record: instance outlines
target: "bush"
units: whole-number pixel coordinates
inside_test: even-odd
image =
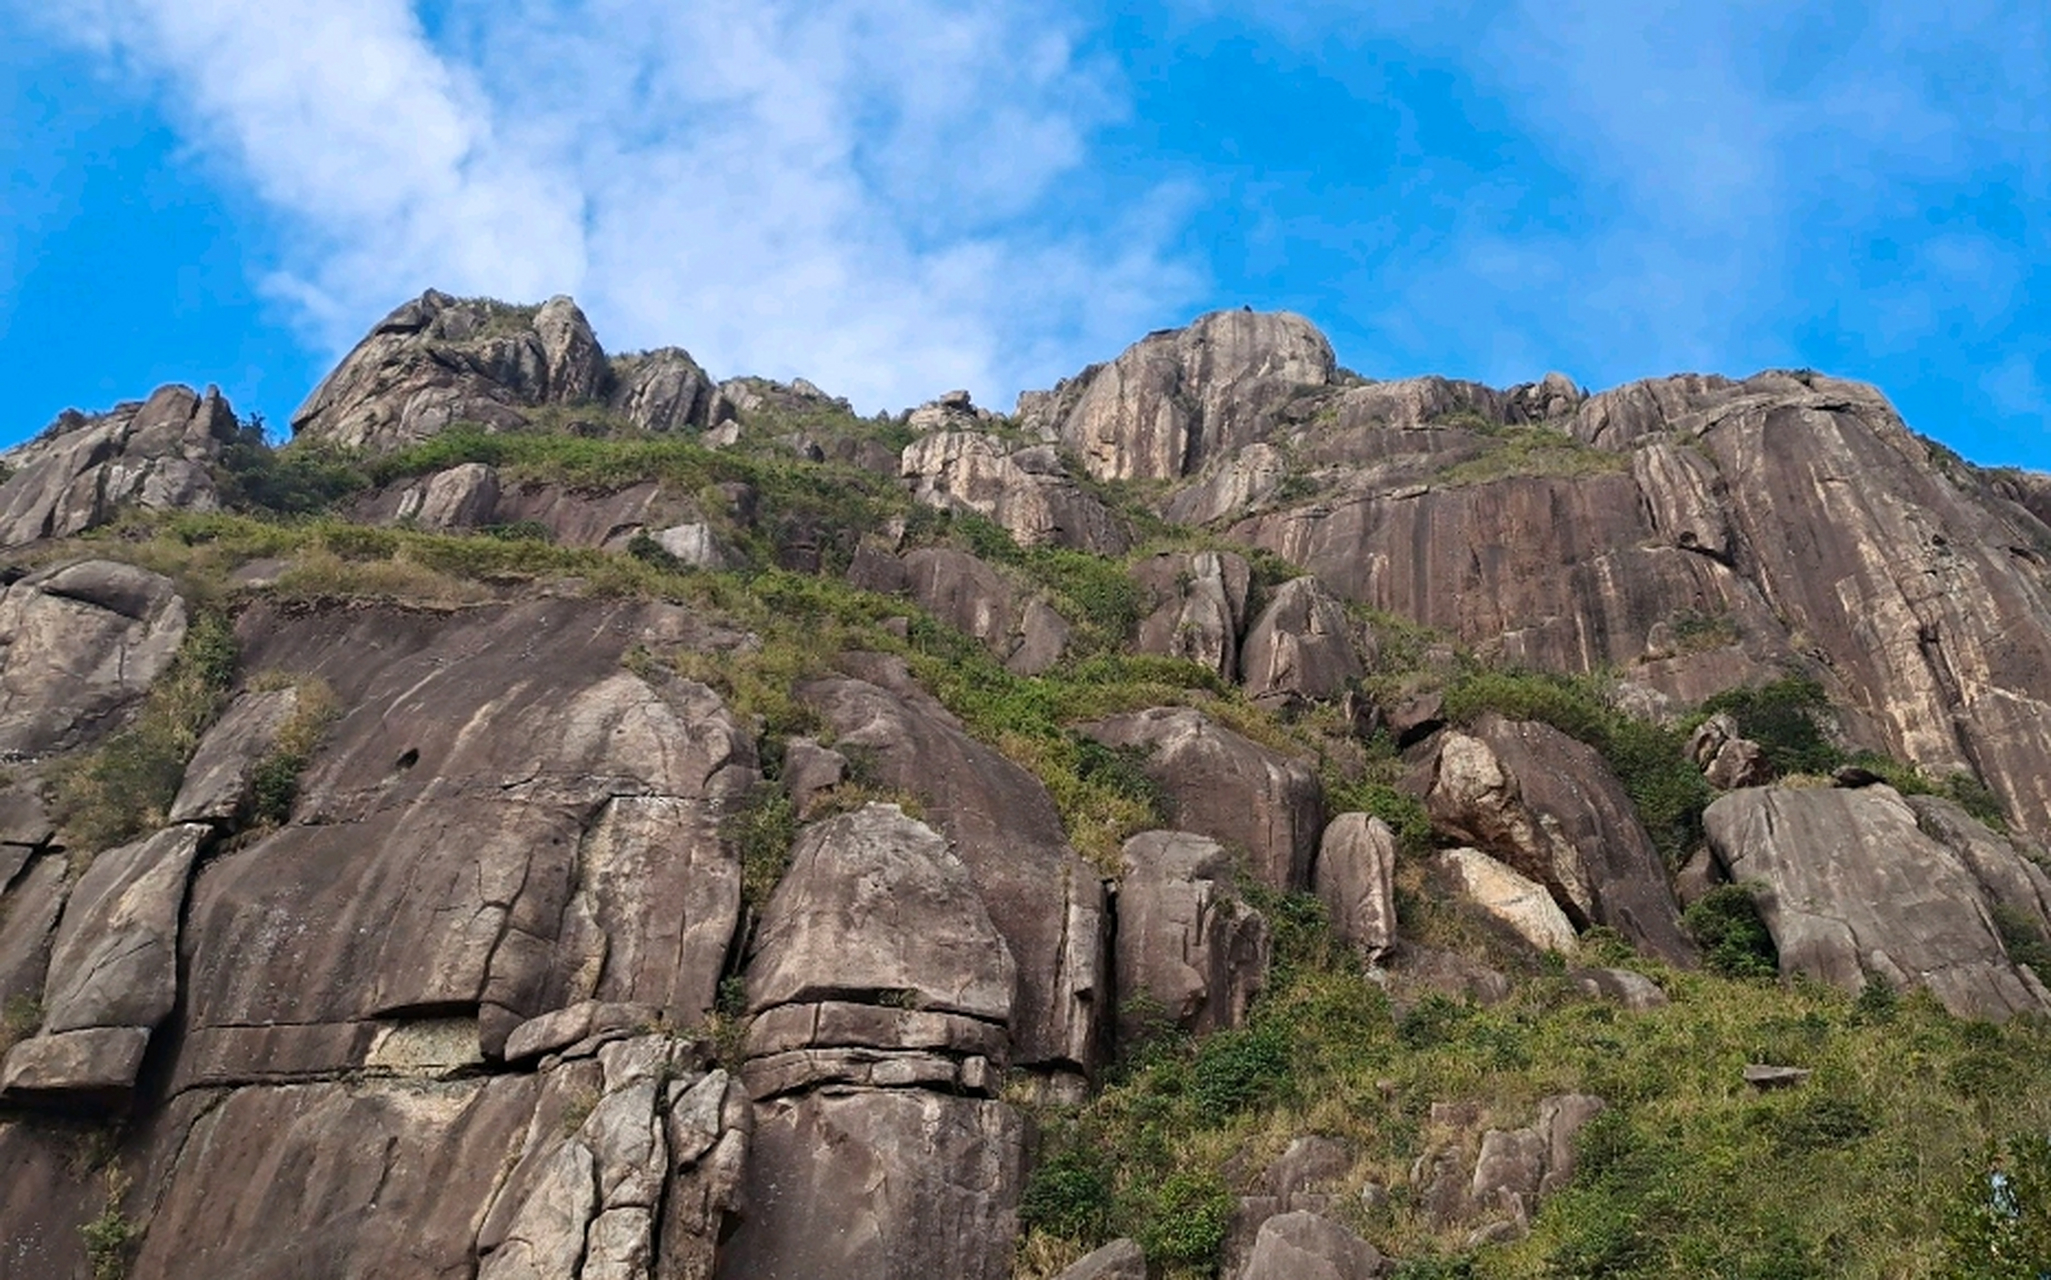
[[[1713,889],[1684,911],[1682,921],[1702,951],[1706,967],[1715,973],[1734,978],[1772,977],[1778,974],[1778,952],[1750,892],[1741,886],[1725,885]]]
[[[1089,1247],[1108,1238],[1113,1192],[1112,1172],[1101,1152],[1074,1144],[1043,1159],[1029,1174],[1020,1202],[1019,1217],[1022,1228],[1042,1231]]]
[[[1215,1173],[1183,1171],[1174,1173],[1141,1195],[1144,1207],[1134,1235],[1151,1265],[1199,1267],[1214,1264],[1225,1240],[1237,1201]]]
[[[1820,683],[1804,677],[1790,676],[1765,685],[1726,691],[1707,700],[1702,707],[1704,714],[1730,713],[1743,737],[1758,742],[1776,773],[1827,774],[1846,762],[1845,753],[1831,743],[1819,728],[1818,717],[1828,709],[1828,696]]]
[[[758,785],[744,803],[728,815],[722,826],[722,835],[736,847],[742,863],[742,902],[758,913],[765,907],[788,867],[800,826],[793,801],[780,785],[767,782]]]
[[[2042,1133],[2017,1134],[1989,1150],[1952,1198],[1945,1211],[1947,1274],[1955,1280],[2040,1280],[2051,1261],[2051,1138]]]
[[[1217,1033],[1200,1044],[1192,1068],[1192,1096],[1201,1114],[1214,1122],[1258,1104],[1274,1100],[1287,1092],[1291,1076],[1292,1046],[1286,1028],[1264,1020],[1252,1026]]]

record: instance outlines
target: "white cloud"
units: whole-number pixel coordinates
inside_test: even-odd
[[[172,114],[206,155],[232,166],[281,217],[288,234],[271,283],[329,347],[345,347],[382,311],[425,286],[523,299],[574,293],[611,349],[681,343],[716,373],[803,374],[868,408],[896,407],[961,384],[994,401],[1062,374],[1188,304],[1199,277],[1165,250],[1173,225],[1155,209],[1050,233],[1029,216],[1059,205],[1095,130],[1118,116],[1116,75],[1080,56],[1057,16],[1024,0],[830,0],[704,0],[655,6],[624,0],[446,0],[429,31],[407,0],[96,0],[57,17],[66,33],[162,85]]]

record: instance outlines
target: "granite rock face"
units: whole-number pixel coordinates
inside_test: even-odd
[[[136,705],[175,656],[187,630],[187,609],[168,578],[129,565],[108,561],[84,561],[28,575],[0,592],[0,752],[26,757],[73,748],[102,733]]]
[[[1397,940],[1396,885],[1397,838],[1384,821],[1361,812],[1335,816],[1322,835],[1314,870],[1314,889],[1325,905],[1334,935],[1371,965],[1393,948]]]
[[[1154,831],[1140,834],[1125,842],[1117,903],[1116,981],[1121,996],[1120,1035],[1129,1044],[1155,1028],[1149,1025],[1156,1018],[1175,1028],[1200,1035],[1240,1025],[1265,979],[1270,948],[1266,920],[1243,901],[1232,884],[1232,855],[1215,841],[1180,831]]]
[[[1759,909],[1779,951],[1783,973],[1801,973],[1857,992],[1876,976],[1900,988],[1923,986],[1959,1016],[1994,1018],[2051,1011],[2051,996],[2029,971],[2010,962],[1992,916],[1993,902],[2033,909],[2035,922],[2045,921],[2039,879],[2017,852],[1991,837],[1966,840],[1954,814],[1932,808],[1935,837],[1922,830],[1916,810],[1890,787],[1879,785],[1854,790],[1758,788],[1728,794],[1711,805],[1705,819],[1713,852],[1733,881],[1760,883]],[[1948,828],[1964,851],[1941,838]]]
[[[1239,642],[1246,625],[1251,591],[1251,570],[1244,558],[1229,552],[1165,552],[1137,561],[1128,572],[1142,590],[1148,611],[1140,626],[1135,645],[1140,652],[1190,659],[1212,670],[1225,679],[1235,679],[1239,666]]]
[[[231,407],[214,387],[201,394],[182,386],[167,385],[141,403],[124,404],[96,418],[67,413],[37,438],[0,455],[9,473],[0,488],[0,547],[20,546],[40,539],[72,536],[110,521],[120,507],[130,504],[148,509],[213,510],[219,503],[211,468],[240,427]]]
[[[1067,472],[1054,448],[1043,445],[1011,450],[995,437],[974,432],[946,431],[924,436],[904,449],[900,473],[914,484],[914,497],[926,506],[984,516],[1007,530],[1021,546],[1056,545],[1104,555],[1122,554],[1130,544],[1129,538],[1102,502],[1086,493]]]
[[[1293,579],[1279,587],[1257,621],[1246,634],[1241,657],[1242,681],[1250,698],[1283,705],[1334,698],[1366,673],[1358,641],[1341,602],[1311,577]]]

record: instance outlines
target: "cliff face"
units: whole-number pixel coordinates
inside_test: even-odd
[[[1334,981],[1496,1000],[1543,949],[1634,947],[1654,972],[1681,975],[1703,962],[1682,901],[1735,879],[1749,885],[1784,970],[1856,990],[1922,987],[1960,1015],[2051,1015],[2026,938],[2051,939],[2051,538],[2036,477],[1992,477],[1948,458],[1911,434],[1872,389],[1807,374],[1673,378],[1588,395],[1560,376],[1508,390],[1424,379],[1368,384],[1303,319],[1245,311],[1154,335],[1006,418],[955,393],[894,423],[863,423],[810,384],[716,383],[674,350],[610,359],[567,299],[539,309],[432,294],[399,308],[310,396],[296,444],[252,456],[228,406],[181,388],[97,418],[67,418],[9,456],[0,512],[0,1221],[10,1275],[999,1278],[1019,1261],[1021,1196],[1047,1154],[1033,1123],[1084,1105],[1113,1063],[1162,1037],[1232,1033],[1260,1008],[1273,959],[1305,964],[1304,912],[1330,912]],[[1418,1230],[1509,1240],[1572,1174],[1572,1135],[1601,1101],[1549,1097],[1532,1128],[1480,1128],[1432,1105],[1432,1133],[1476,1138],[1414,1153],[1406,1212]],[[1354,1155],[1290,1146],[1199,1255],[1148,1243],[1158,1266],[1224,1258],[1230,1274],[1374,1274],[1379,1254],[1335,1219]],[[1707,806],[1711,780],[1763,782],[1793,768],[1726,714],[1698,732],[1687,759],[1674,723],[1712,695],[1800,680],[1800,724],[1833,760],[1863,748],[1914,793],[1948,787],[2006,820],[1996,831],[1945,799],[1903,796],[1867,769],[1833,789],[1746,786]],[[1605,677],[1607,703],[1470,705],[1512,669]],[[1653,1010],[1667,1001],[1644,974],[1573,969],[1576,996]],[[326,515],[285,520],[251,496],[318,481]],[[1135,1274],[1131,1245],[1074,1274]]]

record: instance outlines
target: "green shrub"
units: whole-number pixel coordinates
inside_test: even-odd
[[[233,512],[288,517],[309,516],[332,509],[370,486],[372,480],[359,461],[347,454],[315,445],[289,445],[275,450],[267,443],[261,418],[253,418],[240,427],[234,439],[224,446],[214,470],[216,489],[223,507]]]
[[[794,803],[780,785],[766,782],[757,786],[743,804],[734,809],[723,822],[722,835],[735,846],[742,863],[742,901],[757,913],[765,907],[788,867],[800,826]]]
[[[1179,1170],[1142,1194],[1144,1206],[1134,1235],[1153,1267],[1200,1267],[1214,1264],[1225,1240],[1237,1201],[1215,1173]]]
[[[1078,1145],[1068,1145],[1043,1158],[1030,1173],[1021,1197],[1019,1215],[1022,1228],[1038,1230],[1088,1246],[1108,1238],[1114,1187],[1112,1169],[1100,1151]]]
[[[2051,981],[2051,938],[2046,937],[2041,927],[2029,916],[2004,903],[1996,903],[1992,910],[1993,920],[2008,956],[2014,963],[2030,967],[2042,981]]]
[[[2051,1137],[2041,1132],[2015,1135],[1992,1147],[1974,1166],[1947,1204],[1944,1217],[1947,1275],[1952,1280],[2040,1280],[2051,1263]]]
[[[1292,1046],[1286,1027],[1264,1020],[1252,1026],[1217,1033],[1199,1045],[1192,1067],[1192,1096],[1201,1114],[1219,1120],[1252,1106],[1278,1098],[1286,1092],[1291,1080]]]
[[[1364,812],[1383,821],[1396,837],[1401,852],[1414,858],[1430,853],[1435,843],[1430,816],[1422,800],[1383,782],[1363,780],[1352,782],[1327,783],[1327,810],[1333,813]]]
[[[1827,774],[1846,762],[1846,755],[1825,737],[1817,721],[1830,705],[1822,684],[1804,677],[1790,676],[1765,685],[1730,690],[1707,699],[1702,708],[1705,714],[1730,713],[1743,737],[1758,742],[1776,773]]]
[[[1778,952],[1750,892],[1739,885],[1723,885],[1712,889],[1683,913],[1683,923],[1702,951],[1705,965],[1713,972],[1732,978],[1772,977],[1778,974]]]

